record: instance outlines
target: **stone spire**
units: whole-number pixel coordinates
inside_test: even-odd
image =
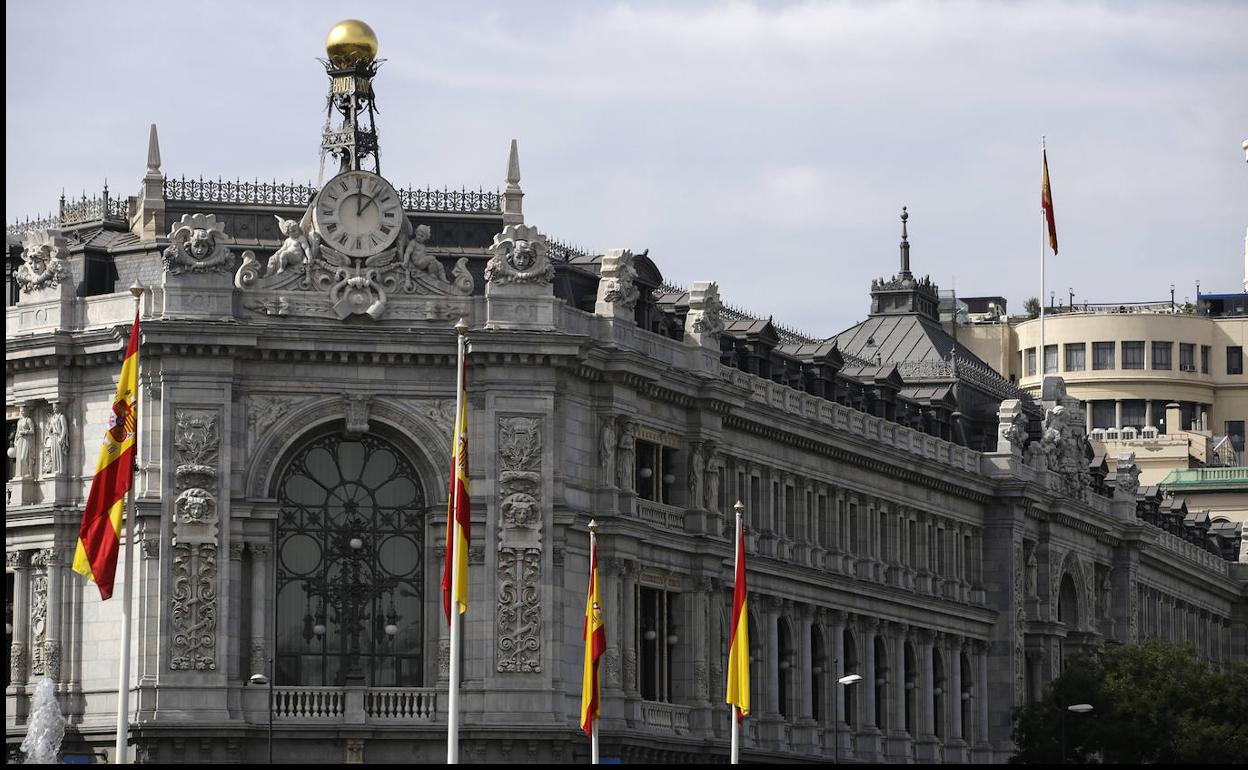
[[[910,246],[908,242],[907,224],[908,218],[907,207],[903,206],[902,212],[900,216],[902,226],[902,230],[900,246],[900,268],[899,277],[903,279],[913,278],[910,269],[910,259],[909,252]]]
[[[502,198],[502,209],[504,224],[523,224],[524,220],[522,206],[522,201],[524,194],[519,184],[521,178],[518,155],[518,143],[516,139],[511,140],[510,150],[506,178],[506,185]]]
[[[157,129],[156,123],[152,123],[150,127],[147,154],[147,175],[161,175],[161,161]]]

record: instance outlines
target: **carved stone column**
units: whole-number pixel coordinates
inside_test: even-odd
[[[34,558],[35,565],[43,569],[43,592],[36,596],[35,614],[37,634],[34,651],[36,666],[32,668],[32,673],[50,677],[60,683],[61,675],[61,627],[63,604],[61,600],[63,577],[63,551],[55,546],[37,552]]]
[[[830,642],[827,646],[830,657],[828,664],[824,666],[826,683],[821,711],[824,716],[821,721],[830,729],[826,731],[823,745],[826,750],[834,753],[834,758],[838,758],[841,754],[839,746],[844,744],[849,736],[847,728],[848,700],[857,692],[849,692],[848,688],[839,684],[838,680],[845,675],[846,667],[844,644],[844,633],[847,614],[839,610],[825,610],[823,614],[824,624],[830,637]]]
[[[947,706],[949,729],[945,744],[960,747],[965,745],[963,718],[963,685],[961,677],[961,664],[964,642],[963,638],[958,636],[949,636],[948,641],[948,656],[949,674],[946,680],[945,699]],[[959,752],[952,760],[965,762],[965,756]]]
[[[249,675],[255,673],[264,673],[267,677],[273,675],[268,664],[269,655],[268,638],[270,590],[268,580],[272,570],[272,546],[267,543],[247,543],[247,549],[251,555],[252,568],[251,575],[251,637],[249,649]]]
[[[876,719],[876,677],[883,673],[877,670],[877,663],[875,657],[875,643],[880,623],[876,618],[863,617],[860,622],[864,685],[861,698],[862,708],[860,717],[859,738],[857,742],[857,759],[871,761],[877,760],[881,754],[881,731]]]
[[[12,643],[10,655],[10,680],[13,687],[20,689],[26,684],[29,663],[30,647],[29,635],[30,629],[30,613],[28,597],[30,590],[30,552],[25,550],[6,552],[6,567],[14,572],[13,623]]]
[[[977,699],[978,706],[977,743],[987,744],[989,740],[989,700],[990,696],[988,684],[989,659],[987,645],[982,642],[975,642],[975,658],[978,664],[978,679],[973,697]]]
[[[637,649],[637,610],[636,606],[638,566],[636,562],[621,560],[618,564],[622,602],[622,609],[620,621],[623,689],[627,698],[636,699],[640,697],[637,681],[638,654]]]
[[[907,625],[894,623],[889,626],[893,650],[890,674],[892,689],[892,710],[888,733],[893,737],[908,737],[907,724],[907,684],[914,679],[914,672],[907,667],[905,653],[907,635],[909,631]]]
[[[763,706],[763,718],[776,721],[781,721],[779,697],[780,693],[779,678],[779,664],[784,652],[780,647],[778,628],[782,600],[776,597],[760,596],[758,604],[764,611],[763,615],[766,626],[763,635],[766,640],[766,646],[764,650],[765,680],[767,684]]]
[[[935,691],[935,674],[933,662],[933,651],[937,637],[930,631],[924,630],[916,634],[919,676],[917,686],[916,716],[917,722],[918,756],[921,761],[933,762],[937,760],[934,705]]]

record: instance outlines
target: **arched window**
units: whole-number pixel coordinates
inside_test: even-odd
[[[351,438],[335,433],[314,438],[296,451],[282,473],[277,492],[279,507],[277,526],[277,684],[338,687],[351,682],[375,686],[421,686],[423,682],[423,630],[425,496],[413,464],[393,444],[373,434]]]
[[[857,725],[857,698],[855,694],[862,685],[854,686],[851,692],[849,687],[839,686],[833,683],[834,697],[844,706],[838,709],[845,722],[852,727]],[[847,675],[859,673],[860,663],[853,634],[847,627],[843,632],[844,662],[843,674]],[[874,676],[873,672],[866,672],[868,677]],[[866,686],[875,686],[869,680]],[[834,677],[837,672],[833,671]]]
[[[1058,608],[1058,621],[1074,629],[1078,626],[1079,617],[1078,596],[1073,577],[1068,573],[1063,575],[1060,585]]]

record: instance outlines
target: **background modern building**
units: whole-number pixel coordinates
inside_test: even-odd
[[[137,520],[132,752],[140,762],[256,762],[267,755],[269,722],[280,761],[419,762],[444,757],[449,644],[437,596],[454,392],[455,320],[469,322],[469,409],[473,544],[463,672],[463,759],[480,762],[585,761],[590,747],[577,728],[588,521],[597,519],[609,648],[604,662],[603,754],[631,761],[704,761],[728,756],[728,710],[723,701],[730,587],[732,502],[747,507],[754,704],[742,752],[751,760],[991,762],[1008,757],[1011,711],[1039,694],[1070,655],[1101,639],[1131,642],[1149,635],[1193,643],[1201,655],[1221,663],[1248,658],[1248,566],[1234,562],[1240,535],[1193,519],[1160,490],[1140,489],[1138,467],[1098,463],[1086,436],[1086,411],[1056,376],[1016,386],[939,327],[937,287],[911,274],[905,234],[898,273],[871,286],[869,320],[832,338],[811,338],[722,303],[713,281],[672,287],[645,251],[578,252],[542,234],[524,209],[518,151],[513,143],[501,193],[394,188],[380,166],[372,108],[376,37],[351,24],[327,63],[329,117],[321,152],[329,177],[309,186],[208,182],[165,176],[154,126],[136,195],[64,203],[57,217],[9,227],[5,397],[11,452],[6,488],[7,738],[11,753],[26,731],[33,682],[52,676],[70,723],[66,751],[96,757],[112,751],[119,609],[68,569],[133,307],[129,285],[144,284]],[[1216,389],[1234,384],[1218,370],[1193,376],[1189,401],[1217,405]],[[1207,325],[1171,342],[1224,345]],[[255,673],[272,675],[275,699],[248,682]],[[849,689],[835,684],[846,673],[864,676]]]

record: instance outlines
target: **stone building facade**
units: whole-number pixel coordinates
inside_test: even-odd
[[[134,306],[127,286],[144,284],[136,522],[132,748],[139,762],[264,761],[270,718],[278,761],[437,762],[444,756],[448,639],[438,597],[453,406],[456,319],[469,322],[469,416],[472,513],[471,606],[465,622],[462,743],[465,761],[585,761],[590,748],[577,727],[589,519],[597,519],[609,647],[603,676],[603,754],[634,762],[727,759],[729,711],[722,701],[731,579],[733,502],[747,511],[755,713],[747,720],[743,754],[748,760],[992,762],[1008,757],[1011,710],[1037,695],[1070,655],[1101,639],[1129,642],[1150,634],[1195,644],[1201,655],[1223,663],[1248,656],[1248,573],[1199,542],[1145,520],[1127,458],[1112,476],[1089,463],[1081,409],[1054,377],[1039,398],[1001,398],[990,445],[973,447],[956,425],[959,395],[923,389],[898,370],[725,307],[713,282],[671,287],[647,254],[621,249],[591,255],[554,242],[526,220],[515,145],[501,194],[402,190],[352,165],[316,188],[175,180],[164,176],[154,127],[138,196],[65,204],[56,219],[9,228],[10,293],[6,322],[6,408],[12,453],[7,482],[6,557],[11,625],[5,718],[10,748],[23,738],[34,681],[54,677],[70,724],[67,752],[108,754],[113,742],[119,599],[104,603],[68,567]],[[980,396],[1005,385],[979,369],[959,379],[956,364],[940,372]],[[396,235],[379,247],[334,241],[336,230],[379,235],[390,210]],[[930,289],[902,273],[876,288],[893,298]],[[896,316],[929,312],[920,302],[881,309]],[[270,674],[275,703],[249,679]],[[857,686],[835,685],[848,672],[865,677]],[[349,202],[320,209],[335,189]]]

